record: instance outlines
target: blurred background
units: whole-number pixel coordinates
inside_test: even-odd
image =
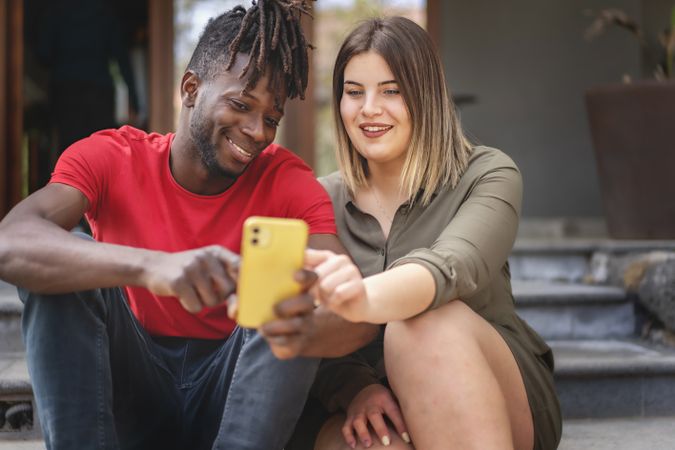
[[[315,46],[310,86],[306,102],[292,101],[276,141],[299,153],[321,176],[335,170],[330,102],[330,84],[333,60],[344,35],[361,19],[377,15],[404,15],[428,29],[442,56],[448,82],[466,129],[474,142],[497,147],[509,154],[522,169],[526,187],[523,216],[531,221],[556,221],[571,232],[604,233],[604,214],[583,93],[593,86],[645,74],[644,53],[637,39],[617,27],[590,41],[583,37],[594,13],[605,8],[621,8],[645,28],[659,30],[668,26],[661,20],[672,5],[672,0],[512,0],[506,3],[489,0],[320,0],[315,3],[314,21],[305,21],[306,32]],[[4,213],[22,197],[44,185],[60,152],[70,143],[98,129],[128,123],[149,131],[172,132],[180,106],[177,86],[204,24],[213,16],[241,2],[221,0],[0,0],[0,213]]]

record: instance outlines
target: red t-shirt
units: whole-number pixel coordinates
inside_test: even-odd
[[[50,183],[63,183],[79,189],[89,200],[89,208],[85,215],[90,224],[95,239],[102,242],[173,252],[217,244],[239,254],[243,221],[253,215],[304,219],[308,223],[311,234],[336,234],[334,215],[329,196],[315,178],[311,170],[299,157],[277,145],[270,145],[249,166],[230,188],[218,195],[207,196],[191,193],[177,183],[170,172],[169,157],[173,135],[149,134],[130,127],[123,127],[118,130],[104,130],[75,143],[66,150],[58,161]],[[225,305],[205,309],[194,315],[186,311],[175,297],[158,297],[144,288],[125,287],[127,297],[134,314],[147,331],[153,335],[219,339],[229,336],[236,324],[227,318]]]

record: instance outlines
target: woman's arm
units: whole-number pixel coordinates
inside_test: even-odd
[[[511,163],[488,170],[480,177],[457,213],[432,245],[428,248],[420,248],[393,263],[385,272],[362,279],[356,267],[346,259],[325,253],[307,255],[320,279],[314,295],[334,311],[351,321],[366,321],[378,323],[405,319],[458,298],[472,306],[472,294],[486,287],[504,265],[515,239],[522,193],[522,182],[517,168]]]
[[[315,297],[336,313],[352,322],[386,323],[390,321],[405,319],[426,310],[434,298],[435,290],[434,278],[428,269],[418,264],[406,264],[363,279],[357,267],[348,257],[325,251],[308,250],[305,258],[307,265],[319,275],[319,281],[313,292]]]

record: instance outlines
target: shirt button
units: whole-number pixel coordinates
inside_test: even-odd
[[[379,252],[380,254],[380,255],[384,256],[385,254],[385,250],[383,247],[382,250],[381,248]]]

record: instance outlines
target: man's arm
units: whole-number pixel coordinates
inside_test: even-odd
[[[0,223],[0,278],[29,290],[42,293],[60,293],[99,288],[129,285],[145,287],[158,295],[177,296],[187,311],[196,312],[206,305],[211,306],[222,303],[234,290],[234,283],[228,271],[238,263],[237,257],[221,247],[212,246],[185,252],[170,253],[88,241],[78,238],[67,231],[76,225],[88,207],[88,202],[82,191],[63,184],[52,183],[31,195],[16,206]]]
[[[300,298],[279,303],[275,309],[279,319],[263,325],[260,331],[267,339],[275,355],[281,358],[291,358],[296,356],[317,357],[338,357],[346,355],[364,346],[376,337],[379,329],[377,325],[365,323],[352,323],[343,319],[322,306],[316,307],[311,315],[304,315]],[[310,236],[308,246],[315,249],[325,249],[338,253],[347,254],[346,250],[337,237],[331,234],[315,234]],[[309,294],[305,294],[304,308],[306,312],[308,299]],[[304,281],[307,285],[314,281]]]

